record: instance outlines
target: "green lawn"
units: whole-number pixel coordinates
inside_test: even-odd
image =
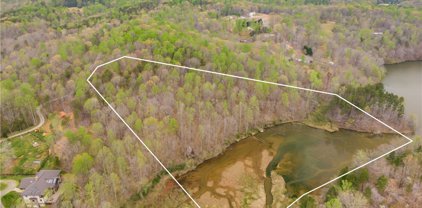
[[[14,207],[21,201],[19,193],[12,191],[5,195],[1,198],[1,201],[5,208]]]

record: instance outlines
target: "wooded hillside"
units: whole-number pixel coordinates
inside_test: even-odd
[[[402,114],[402,101],[399,97],[385,95],[383,89],[366,87],[380,82],[384,75],[383,64],[422,59],[422,11],[414,8],[395,6],[384,7],[373,4],[331,4],[320,6],[309,4],[281,4],[277,2],[221,1],[170,2],[140,1],[118,4],[108,1],[92,4],[87,1],[68,1],[80,7],[67,7],[59,2],[30,3],[18,9],[3,12],[1,16],[1,108],[2,136],[30,126],[37,122],[33,117],[35,107],[42,103],[48,113],[63,111],[74,112],[76,127],[55,132],[50,148],[60,159],[62,168],[67,174],[60,191],[65,192],[61,207],[114,207],[137,202],[147,194],[162,169],[88,85],[86,79],[95,66],[125,55],[182,65],[258,79],[344,94],[352,99],[361,99],[350,89],[369,89],[368,93],[378,93],[380,99],[388,98],[389,105],[374,101],[367,109],[376,116],[388,115],[385,122],[401,129],[407,129],[411,126]],[[278,121],[311,119],[322,104],[330,103],[333,98],[250,82],[211,76],[127,60],[123,60],[102,68],[92,81],[106,97],[110,99],[117,110],[171,168],[189,167],[220,152],[224,147],[249,130]],[[339,108],[336,112],[321,111],[316,120],[337,122],[350,113]],[[249,17],[252,11],[264,16],[252,33],[246,24],[235,24],[240,17]],[[167,206],[171,206],[172,200],[163,202]]]

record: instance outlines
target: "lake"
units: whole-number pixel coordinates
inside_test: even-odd
[[[407,62],[398,64],[386,65],[387,72],[383,82],[386,90],[400,96],[404,97],[405,114],[410,117],[415,123],[415,130],[417,135],[422,135],[422,61],[417,61],[413,62]]]

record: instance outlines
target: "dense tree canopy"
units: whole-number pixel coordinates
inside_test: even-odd
[[[395,6],[383,7],[372,3],[358,4],[336,4],[343,1],[174,1],[167,2],[127,0],[118,2],[113,0],[91,1],[59,0],[29,3],[17,9],[1,11],[1,109],[2,135],[36,124],[35,108],[42,104],[47,114],[65,111],[75,113],[75,124],[55,133],[52,143],[65,149],[65,153],[58,152],[62,167],[67,174],[62,188],[64,192],[63,206],[90,207],[116,207],[141,203],[135,200],[147,196],[151,181],[158,184],[161,168],[88,85],[86,79],[95,66],[124,55],[132,56],[298,86],[339,93],[398,128],[404,122],[402,99],[385,92],[379,83],[385,73],[382,64],[422,59],[421,11],[410,7]],[[213,156],[246,133],[278,121],[304,120],[318,112],[319,120],[342,123],[350,114],[357,119],[365,119],[341,103],[322,96],[264,84],[218,77],[152,64],[121,60],[103,68],[95,74],[92,81],[126,121],[160,157],[167,167],[189,167]],[[345,191],[327,202],[333,207],[356,198],[365,203],[360,194]],[[242,18],[249,18],[251,11],[262,15],[263,23],[248,25]],[[353,180],[353,184],[367,184],[365,173]],[[269,29],[245,35],[241,31],[259,29],[265,23]],[[327,103],[334,105],[332,112],[323,107]],[[416,159],[407,159],[402,163],[413,164]],[[150,202],[144,200],[140,206],[148,206]],[[359,126],[346,126],[360,131]]]

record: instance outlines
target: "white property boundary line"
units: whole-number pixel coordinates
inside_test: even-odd
[[[311,89],[289,85],[266,81],[245,77],[228,74],[212,71],[205,70],[189,67],[172,64],[156,61],[144,59],[128,56],[123,56],[118,58],[97,66],[89,76],[86,80],[95,91],[107,104],[111,109],[126,126],[148,151],[185,193],[193,202],[198,208],[200,208],[200,206],[171,173],[141,139],[119,114],[114,108],[95,87],[90,81],[90,79],[97,70],[101,67],[125,58],[128,59],[157,64],[195,71],[210,74],[219,75],[227,77],[234,78],[268,84],[290,88],[295,89],[307,91],[323,94],[335,96],[349,104],[362,112],[401,136],[408,140],[407,142],[367,162],[337,177],[307,192],[303,194],[291,203],[287,208],[289,208],[292,206],[302,198],[312,192],[347,175],[397,150],[413,142],[413,140],[365,111],[339,95],[335,93],[328,92]]]

